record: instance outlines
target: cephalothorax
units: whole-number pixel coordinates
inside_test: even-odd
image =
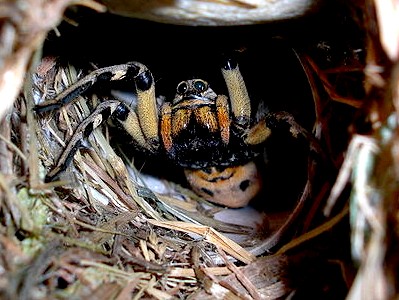
[[[52,181],[64,170],[78,148],[83,138],[87,137],[102,122],[110,117],[128,132],[137,146],[153,153],[165,154],[175,164],[184,168],[186,177],[193,190],[208,200],[229,207],[243,207],[261,190],[261,179],[253,159],[260,153],[261,145],[271,133],[272,129],[282,122],[289,125],[293,136],[300,135],[309,137],[306,131],[293,120],[292,116],[286,113],[269,113],[255,119],[251,110],[251,104],[245,84],[237,63],[228,59],[222,68],[222,74],[228,89],[229,97],[216,94],[203,79],[192,79],[178,83],[176,95],[172,102],[164,102],[159,108],[156,101],[154,78],[145,65],[135,62],[98,69],[72,85],[54,99],[37,105],[35,109],[38,113],[56,109],[69,102],[99,82],[126,79],[133,79],[137,93],[137,105],[133,108],[117,100],[108,100],[101,103],[95,110],[77,129],[53,170],[48,173],[47,180]]]

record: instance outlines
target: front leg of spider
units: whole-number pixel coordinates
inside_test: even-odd
[[[96,87],[109,82],[121,80],[127,80],[132,79],[142,72],[146,67],[140,63],[136,62],[132,62],[124,64],[111,66],[109,67],[100,68],[90,73],[71,85],[53,99],[46,101],[35,106],[35,111],[38,113],[44,113],[44,112],[57,110],[71,102],[84,93],[94,89]]]
[[[120,65],[99,69],[88,75],[72,85],[54,99],[36,106],[35,110],[39,113],[56,109],[70,102],[85,91],[89,90],[98,82],[117,80],[123,79],[127,77],[133,78],[137,91],[137,106],[135,111],[120,101],[112,100],[104,101],[78,126],[63,152],[58,160],[56,166],[46,175],[46,182],[54,181],[59,177],[60,173],[65,170],[72,160],[77,150],[81,147],[83,139],[87,138],[98,126],[111,117],[132,136],[133,140],[141,147],[153,152],[157,151],[159,146],[158,129],[158,114],[156,104],[154,81],[152,75],[145,65],[139,63],[133,62],[128,64]]]
[[[141,66],[140,72],[134,78],[137,95],[137,104],[134,110],[122,104],[118,108],[113,117],[121,126],[133,139],[141,148],[146,149],[154,153],[158,151],[160,146],[159,129],[159,117],[158,108],[156,102],[155,86],[154,79],[150,71],[144,65],[140,64]]]

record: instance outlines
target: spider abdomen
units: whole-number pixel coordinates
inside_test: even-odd
[[[260,191],[262,187],[262,179],[254,162],[250,162],[239,166],[220,168],[213,167],[201,169],[185,169],[185,175],[190,186],[197,194],[214,203],[235,208],[246,206]]]

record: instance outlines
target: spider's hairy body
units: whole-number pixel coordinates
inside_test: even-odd
[[[119,101],[111,100],[101,103],[97,108],[78,128],[53,170],[48,173],[47,180],[54,180],[65,169],[80,146],[82,139],[87,137],[100,123],[110,117],[131,136],[134,143],[137,147],[155,154],[163,154],[174,163],[184,169],[187,180],[195,192],[212,202],[231,207],[245,206],[261,190],[261,179],[256,165],[252,162],[261,151],[263,143],[271,133],[271,129],[280,121],[289,122],[291,126],[296,126],[284,115],[275,117],[269,113],[259,121],[252,120],[251,105],[247,90],[237,64],[229,59],[221,69],[228,89],[229,97],[215,93],[206,81],[199,79],[185,80],[178,84],[176,95],[171,102],[165,102],[159,108],[156,101],[154,78],[145,65],[136,62],[99,69],[86,76],[68,88],[54,99],[36,106],[37,113],[56,109],[66,104],[87,90],[104,81],[124,80],[133,81],[137,92],[137,106],[132,108]]]
[[[187,86],[185,93],[177,94],[172,104],[164,104],[164,113],[161,113],[161,135],[164,147],[169,158],[185,168],[197,169],[201,169],[213,167],[228,167],[246,164],[249,161],[253,160],[258,153],[258,147],[246,144],[242,138],[243,133],[230,118],[229,108],[226,97],[219,96],[208,86],[207,82],[200,79],[192,79],[179,84]],[[200,93],[193,88],[196,83],[204,86],[204,94]],[[172,130],[167,130],[170,126]]]

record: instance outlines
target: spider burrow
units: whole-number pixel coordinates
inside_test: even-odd
[[[71,162],[74,155],[81,145],[83,139],[88,137],[102,122],[110,118],[130,135],[134,143],[138,148],[155,154],[164,155],[175,164],[183,168],[187,181],[195,193],[214,203],[233,208],[246,206],[262,189],[262,179],[254,160],[262,151],[263,144],[270,135],[273,129],[282,124],[289,124],[289,130],[294,137],[302,136],[308,140],[312,149],[317,151],[317,144],[313,142],[314,138],[303,128],[297,124],[291,115],[285,112],[264,113],[262,117],[253,118],[251,103],[246,86],[238,65],[233,59],[227,59],[221,69],[227,88],[229,97],[215,93],[206,81],[199,79],[192,79],[180,82],[177,86],[176,95],[172,101],[157,105],[153,75],[146,66],[138,62],[134,62],[98,69],[74,83],[52,100],[36,105],[35,109],[37,113],[55,110],[72,101],[78,96],[94,87],[99,83],[120,80],[133,80],[137,93],[137,104],[133,109],[119,100],[105,100],[77,128],[54,168],[47,174],[46,181],[52,181],[58,178]]]

